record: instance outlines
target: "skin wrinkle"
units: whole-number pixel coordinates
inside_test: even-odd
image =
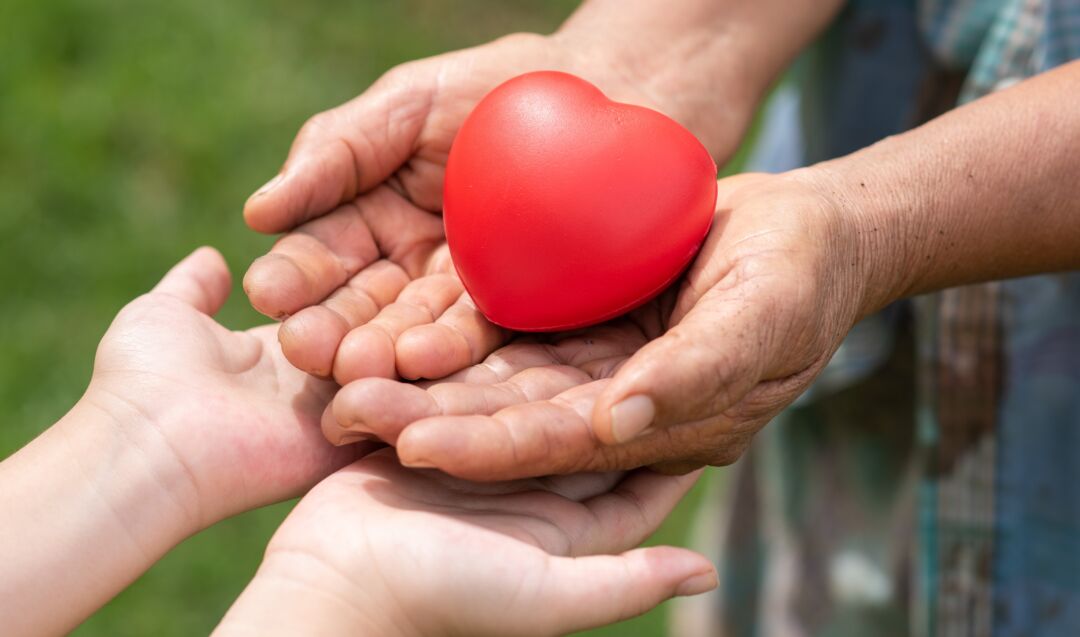
[[[512,465],[521,465],[521,459],[519,454],[521,429],[514,427],[508,427],[503,423],[506,434],[506,438],[510,449]],[[542,457],[551,457],[550,455],[553,451],[554,445],[552,444],[551,433],[549,429],[545,428],[540,430],[540,439],[542,443],[543,450]],[[495,416],[495,420],[499,420],[498,412]]]
[[[512,608],[518,604],[522,596],[526,581],[526,578],[517,578],[513,589],[509,592],[509,596],[504,606],[504,607],[508,609]],[[545,566],[545,575],[546,573],[547,563],[551,558],[549,557],[541,561]]]
[[[410,507],[418,511],[443,512],[453,514],[466,513],[471,516],[483,519],[522,518],[539,523],[553,533],[558,543],[551,544],[526,528],[519,527],[511,521],[506,521],[504,530],[496,531],[488,528],[486,524],[477,525],[490,531],[515,537],[517,532],[523,532],[533,546],[561,555],[570,555],[576,553],[574,544],[562,528],[562,523],[536,512],[548,510],[553,505],[557,506],[563,502],[577,509],[583,505],[566,500],[555,494],[544,491],[536,490],[513,492],[496,496],[484,496],[457,489],[451,482],[441,482],[442,486],[448,488],[460,497],[451,503],[425,498],[423,488],[413,491],[407,495],[397,496],[414,505]],[[522,500],[530,496],[542,496],[551,501],[541,505],[526,507],[517,505],[511,509],[498,509],[490,507],[492,497],[498,498],[505,503],[509,499]]]
[[[271,377],[272,386],[270,393],[275,396],[280,395],[282,390],[281,382],[282,374],[282,361],[272,355],[264,345],[263,341],[248,334],[252,338],[257,342],[257,351],[249,368],[239,372],[245,376],[250,376],[257,368],[262,366],[267,363],[275,370]],[[258,387],[264,387],[266,386],[259,382]],[[288,365],[285,361],[283,364]]]
[[[544,399],[541,397],[529,392],[525,387],[519,384],[523,379],[516,381],[514,379],[530,372],[530,370],[524,370],[505,382],[499,385],[506,388],[519,398],[519,402],[525,403],[538,401]],[[566,367],[561,367],[550,370],[553,371],[560,371],[564,369],[574,369]]]
[[[488,369],[497,382],[502,382],[513,376],[513,367],[496,354],[488,357],[485,361],[480,364],[481,368]]]
[[[629,358],[625,355],[616,355],[591,361],[583,365],[581,369],[587,373],[592,381],[610,378],[614,375],[618,367]]]
[[[539,515],[523,511],[514,513],[513,516],[506,516],[504,512],[485,510],[471,510],[469,515],[480,518],[489,516],[497,518],[508,517],[520,517],[547,530],[552,539],[548,540],[542,539],[540,532],[534,532],[528,525],[516,524],[509,522],[498,532],[533,546],[544,552],[561,556],[567,556],[575,554],[571,539],[559,525]]]
[[[309,249],[302,250],[312,256],[317,256],[318,261],[335,265],[337,269],[333,285],[336,288],[345,283],[349,277],[349,270],[333,250],[320,239],[309,232],[298,228],[294,233],[283,238],[276,247],[280,250],[271,254],[287,259],[302,273],[309,286],[309,290],[314,290],[320,277],[314,276],[312,268],[301,265],[300,260],[290,250],[301,247],[294,245],[302,239]],[[309,262],[315,259],[304,259]],[[288,252],[281,248],[289,248]],[[285,239],[292,239],[291,243]]]
[[[374,318],[382,307],[370,293],[358,284],[354,286],[351,282],[347,287],[339,290],[349,292],[352,298],[347,298],[343,295],[329,297],[321,306],[339,318],[343,327],[348,331],[355,325]],[[351,312],[348,317],[337,308],[343,305],[354,308],[357,312]],[[354,316],[365,317],[353,321]],[[362,306],[363,302],[367,304]]]
[[[387,142],[391,139],[412,139],[411,148],[413,155],[420,147],[419,141],[425,137],[427,123],[431,120],[429,116],[438,100],[442,91],[442,86],[440,81],[444,68],[441,67],[439,71],[435,76],[436,80],[432,85],[430,91],[420,91],[426,96],[422,103],[418,100],[407,98],[399,98],[403,94],[415,95],[416,91],[411,91],[407,88],[397,91],[399,99],[393,101],[394,106],[386,110],[386,123],[384,129],[387,133]],[[415,131],[410,135],[401,133],[401,131]],[[407,76],[407,72],[403,72],[403,76]],[[393,130],[398,134],[390,134]]]
[[[308,297],[313,296],[313,281],[317,279],[311,275],[314,275],[309,269],[302,266],[289,254],[281,252],[272,252],[260,258],[274,260],[290,265],[300,276],[304,287],[304,292],[303,296]],[[282,311],[279,317],[284,318],[291,316],[289,312]]]
[[[354,291],[368,297],[377,308],[381,309],[393,301],[393,298],[389,298],[382,302],[371,294],[365,286],[367,282],[360,279],[354,275],[346,285],[346,288]],[[398,273],[403,280],[401,284],[398,288],[400,290],[407,286],[410,278],[407,272],[398,264],[392,261],[383,259],[375,263],[387,264],[384,266],[397,275]],[[396,298],[396,294],[391,296]]]
[[[302,545],[284,547],[273,545],[267,548],[263,566],[267,571],[260,575],[260,579],[267,576],[298,587],[309,593],[329,598],[347,608],[351,608],[361,617],[368,616],[356,601],[356,597],[365,597],[366,588],[363,583],[355,580],[349,574]],[[273,562],[284,558],[312,563],[319,567],[320,580],[328,575],[336,578],[350,589],[348,593],[342,593],[319,587],[312,587],[309,582],[283,570]]]
[[[359,203],[359,199],[354,204],[370,229],[375,243],[380,253],[385,254],[387,259],[401,266],[408,274],[411,279],[418,278],[425,270],[432,255],[430,250],[424,250],[443,240],[440,224],[436,237],[428,238],[407,234],[408,240],[401,243],[398,232],[388,232],[383,226],[386,212],[374,206],[375,200],[399,196],[391,190],[381,192],[377,189],[362,198],[363,204]],[[401,199],[406,206],[414,206],[406,200]],[[424,262],[420,264],[413,263],[419,257]],[[428,214],[416,207],[418,214]]]
[[[139,430],[154,432],[168,451],[175,464],[180,470],[179,474],[194,495],[193,503],[188,503],[176,493],[171,481],[163,479],[158,471],[152,471],[148,473],[164,492],[197,528],[203,528],[209,523],[201,504],[203,497],[202,490],[192,469],[182,458],[175,447],[163,433],[157,420],[142,407],[130,399],[104,387],[105,394],[125,406],[137,416],[136,420],[142,423]],[[141,454],[143,462],[147,467],[156,466],[159,462],[156,458],[151,463],[152,454],[148,453],[137,437],[124,426],[113,428],[130,442],[132,447]],[[108,414],[108,410],[93,397],[87,396],[88,402],[101,412]],[[132,536],[130,529],[124,529]],[[165,378],[165,383],[172,382]]]
[[[370,562],[374,567],[376,574],[381,581],[389,581],[380,562],[380,553],[374,549],[366,526],[361,526],[359,530],[360,536],[363,540],[370,558]],[[393,616],[395,625],[399,621],[415,630],[410,634],[419,635],[423,635],[423,633],[410,617],[408,613],[402,612]],[[403,611],[405,606],[394,591],[389,591],[389,597],[393,604],[398,607],[399,611]],[[409,634],[404,631],[400,631],[404,634]]]
[[[339,188],[338,202],[357,195],[358,186],[355,168],[359,166],[357,157],[349,143],[342,137],[331,135],[331,145],[336,143],[343,147],[347,157],[351,159],[354,167],[354,171],[344,171],[352,176],[348,184],[342,184]],[[325,127],[324,122],[333,117],[327,112],[321,112],[308,119],[302,126],[297,135],[298,140],[309,138],[317,139],[323,131],[329,133],[333,130],[333,126]],[[300,218],[304,220],[309,219],[319,211],[320,207],[315,205],[317,189],[309,186],[306,193],[304,203],[299,209],[303,210]]]
[[[632,511],[637,515],[641,528],[653,528],[660,523],[648,514],[648,508],[638,495],[639,494],[621,487],[621,485],[612,489],[609,495],[619,499],[630,504]]]
[[[424,324],[433,323],[437,317],[435,313],[431,307],[422,302],[416,302],[410,299],[411,300],[398,301],[396,302],[406,309],[420,314],[427,319]]]
[[[355,186],[351,192],[352,197],[360,193],[365,179],[363,167],[366,163],[359,160],[363,156],[369,157],[379,174],[391,174],[393,170],[392,166],[384,165],[380,160],[385,157],[377,148],[394,148],[390,134],[392,107],[374,109],[382,115],[382,121],[380,126],[373,128],[365,127],[363,122],[353,122],[350,127],[363,132],[358,139],[365,144],[365,153],[358,151],[347,135],[341,135],[349,150],[353,161],[353,168],[351,172]],[[407,92],[395,85],[393,71],[386,75],[386,81],[379,87],[378,100],[385,104],[392,104],[401,99],[401,94]],[[368,134],[381,134],[382,139],[376,142]],[[371,117],[370,108],[362,113],[366,119]]]
[[[345,221],[345,225],[338,232],[338,236],[350,236],[358,226],[363,236],[361,240],[354,243],[354,245],[361,245],[368,249],[361,251],[357,254],[340,254],[330,249],[330,251],[346,272],[355,273],[365,266],[377,261],[380,253],[374,237],[357,201],[354,200],[343,205],[338,209]],[[311,231],[312,223],[308,223],[298,227],[297,232]]]
[[[188,521],[191,530],[203,528],[203,515],[200,509],[197,482],[189,468],[179,457],[166,441],[166,446],[171,452],[176,465],[181,469],[180,474],[195,494],[194,507],[180,498],[168,481],[162,478],[161,472],[152,469],[160,465],[151,461],[151,456],[137,438],[125,426],[111,426],[110,431],[117,433],[128,441],[130,445],[138,454],[140,462],[145,468],[151,469],[146,472],[168,499],[172,500],[176,507]],[[138,550],[140,559],[145,563],[155,561],[159,553],[143,544],[146,539],[130,527],[130,522],[106,492],[103,486],[88,469],[85,462],[83,450],[73,449],[69,455],[78,468],[83,477],[82,483],[89,485],[93,493],[105,507],[126,536],[129,545]],[[145,414],[138,406],[112,392],[106,392],[109,396],[125,405],[141,418],[145,419]],[[110,416],[110,412],[95,399],[88,397],[87,404],[104,416],[111,422],[117,422]],[[65,436],[64,445],[70,444]]]
[[[453,323],[442,323],[443,327],[448,329],[455,334],[465,345],[466,350],[468,353],[468,359],[470,363],[477,360],[476,352],[472,343],[459,326]]]
[[[420,170],[413,164],[417,160],[435,162],[416,155],[423,150],[423,141],[429,137],[430,116],[442,95],[445,78],[446,68],[441,66],[435,76],[435,80],[430,91],[425,91],[421,85],[419,91],[409,91],[415,87],[410,85],[411,77],[424,72],[416,69],[418,63],[408,63],[391,70],[387,75],[396,74],[409,80],[402,79],[402,93],[419,93],[425,96],[425,103],[422,108],[418,108],[413,117],[417,119],[423,119],[415,134],[411,136],[411,144],[412,152],[410,158],[394,171],[401,183],[405,197],[419,207],[432,213],[439,213],[441,206],[441,192],[434,196],[418,197],[420,187],[415,184],[424,183],[420,176]],[[390,130],[389,115],[386,130]]]
[[[329,255],[329,261],[335,262],[341,269],[341,283],[345,283],[353,273],[375,261],[379,255],[375,240],[367,226],[363,224],[364,240],[360,241],[367,249],[359,250],[350,248],[349,253],[358,253],[354,255],[342,255],[326,243],[317,232],[322,231],[324,226],[330,226],[336,218],[345,219],[345,226],[336,230],[335,240],[350,235],[350,231],[358,225],[361,218],[359,210],[355,203],[351,202],[340,206],[328,215],[305,223],[294,230],[292,235],[308,236],[320,246],[323,255]],[[351,267],[354,260],[356,267]]]

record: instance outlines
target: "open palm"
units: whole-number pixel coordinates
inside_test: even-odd
[[[683,549],[659,547],[632,550],[657,527],[698,476],[667,477],[647,471],[630,474],[596,474],[494,484],[467,483],[433,471],[422,472],[403,468],[389,448],[370,455],[326,479],[305,496],[271,540],[263,564],[249,590],[225,620],[222,633],[248,613],[260,587],[286,581],[293,600],[315,593],[323,598],[349,601],[336,617],[362,617],[368,635],[554,635],[621,620],[642,613],[675,594],[695,594],[715,586],[715,570],[706,558]],[[258,617],[276,611],[260,607]]]
[[[201,527],[232,514],[296,495],[363,452],[359,449],[333,449],[319,434],[318,421],[337,386],[298,371],[285,360],[275,342],[275,325],[242,332],[229,331],[210,317],[224,302],[231,284],[224,260],[212,249],[200,249],[176,266],[153,291],[128,304],[117,316],[98,348],[93,379],[86,396],[103,409],[126,417],[116,419],[132,429],[127,436],[175,461],[160,472],[179,478],[164,480]]]

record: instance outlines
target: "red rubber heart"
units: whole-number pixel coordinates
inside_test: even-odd
[[[670,118],[647,108],[610,101],[594,85],[566,73],[544,71],[526,74],[505,82],[482,99],[464,122],[450,150],[445,177],[444,222],[451,255],[462,282],[480,310],[492,323],[519,331],[554,331],[586,326],[618,316],[649,300],[672,282],[695,255],[711,225],[717,193],[716,168],[708,152],[690,132]]]

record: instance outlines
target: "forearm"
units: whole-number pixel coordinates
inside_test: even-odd
[[[1080,112],[1075,101],[1080,93],[1080,62],[1075,62],[950,112],[911,132],[888,139],[855,154],[807,169],[800,174],[828,189],[857,224],[862,246],[858,260],[869,286],[863,309],[868,313],[898,298],[968,283],[1080,268]]]
[[[574,47],[631,77],[630,81],[651,96],[664,111],[694,132],[717,157],[735,149],[757,106],[775,79],[809,42],[826,27],[842,4],[842,0],[766,0],[750,3],[733,0],[673,0],[665,3],[652,0],[587,0],[553,37],[573,43]]]
[[[28,446],[0,464],[0,506],[4,521],[0,528],[0,631],[4,636],[58,634],[68,632],[126,586],[191,531],[191,515],[178,502],[162,495],[171,477],[149,463],[149,454],[154,453],[152,441],[143,441],[143,449],[137,449],[105,412],[84,401]]]

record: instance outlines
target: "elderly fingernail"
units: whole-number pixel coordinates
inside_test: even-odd
[[[680,583],[676,589],[675,596],[691,596],[700,594],[715,589],[718,585],[718,576],[715,570],[696,575],[689,578]]]
[[[636,395],[625,399],[610,409],[612,437],[619,443],[623,443],[635,438],[651,425],[655,417],[655,405],[649,397],[644,395]]]
[[[266,183],[253,194],[252,197],[257,197],[266,194],[278,186],[284,177],[284,174],[278,174]]]
[[[410,468],[421,469],[432,469],[437,468],[435,464],[427,460],[420,458],[407,459],[399,457],[399,460],[403,466]]]

